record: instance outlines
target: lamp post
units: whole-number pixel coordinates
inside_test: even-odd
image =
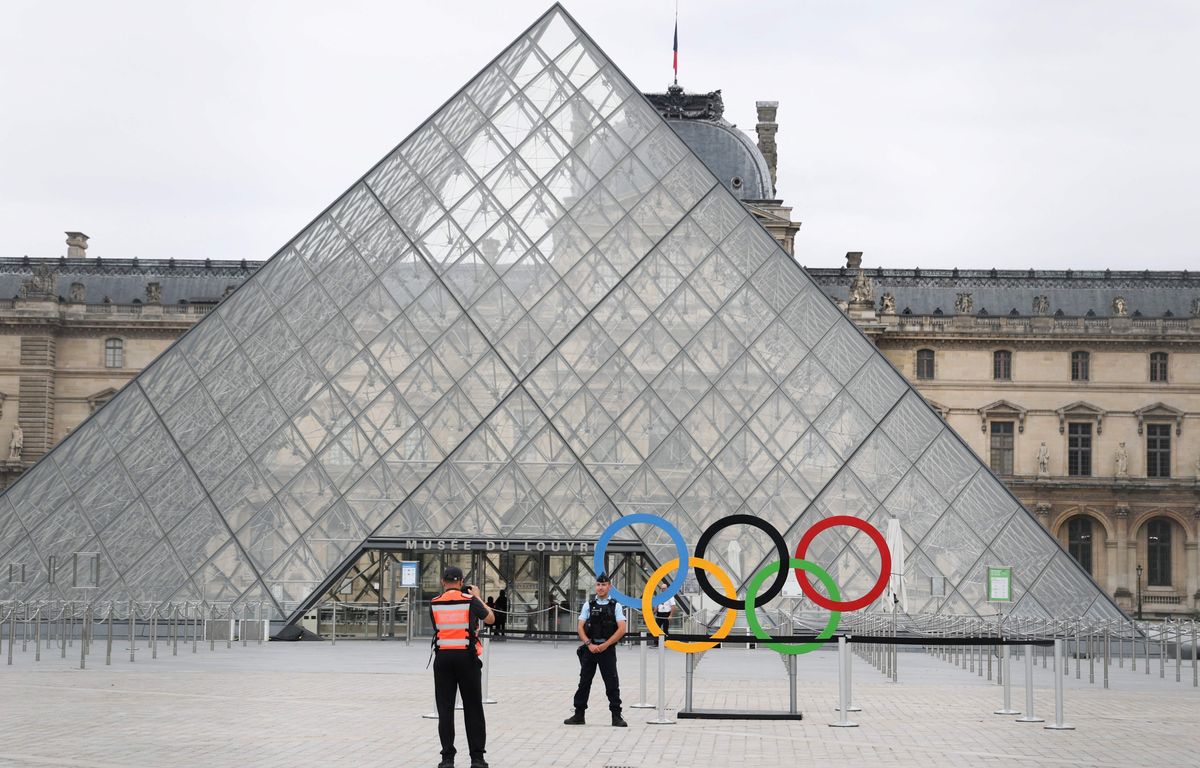
[[[1142,621],[1142,580],[1143,568],[1141,564],[1136,565],[1137,583],[1137,617],[1138,621]]]

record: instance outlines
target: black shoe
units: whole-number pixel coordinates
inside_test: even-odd
[[[612,727],[628,727],[627,723],[620,714],[612,714]]]
[[[487,762],[481,757],[477,758],[471,758],[470,768],[489,768]]]
[[[443,758],[439,763],[437,768],[454,768],[454,762],[453,758]]]
[[[581,725],[585,724],[584,712],[576,712],[573,716],[568,718],[563,721],[565,725]]]

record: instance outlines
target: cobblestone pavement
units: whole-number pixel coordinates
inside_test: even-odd
[[[1089,685],[1086,659],[1077,682],[1073,666],[1067,679],[1066,719],[1079,730],[1058,733],[990,713],[1001,704],[1001,689],[978,675],[918,652],[900,654],[901,683],[893,684],[857,657],[854,676],[855,728],[827,728],[836,718],[835,653],[821,650],[798,660],[798,699],[804,721],[679,721],[671,725],[649,725],[655,710],[627,709],[628,730],[609,727],[601,682],[595,682],[587,727],[563,727],[578,670],[571,645],[494,644],[489,692],[499,702],[488,706],[489,760],[492,766],[570,766],[574,768],[618,768],[912,765],[1096,766],[1195,765],[1200,748],[1200,694],[1191,684],[1190,660],[1183,664],[1181,683],[1175,683],[1173,660],[1160,681],[1156,659],[1150,676],[1113,664],[1109,691]],[[65,661],[54,650],[34,664],[32,649],[22,654],[19,639],[12,667],[0,655],[0,766],[74,766],[92,768],[159,766],[434,766],[439,755],[435,721],[420,716],[432,710],[432,674],[425,669],[427,645],[373,642],[283,643],[199,652],[181,646],[177,658],[162,646],[155,661],[143,644],[131,665],[124,640],[115,644],[113,666],[105,666],[102,643],[81,672],[76,647]],[[787,709],[786,672],[776,653],[735,648],[706,653],[695,674],[696,707]],[[639,651],[622,648],[619,662],[626,705],[638,700]],[[1036,714],[1053,718],[1052,672],[1036,664]],[[667,700],[671,717],[683,699],[683,659],[669,654]],[[1013,694],[1014,708],[1024,709],[1023,667],[1017,666]],[[655,660],[651,651],[649,693],[655,698]],[[467,763],[460,721],[460,766]]]

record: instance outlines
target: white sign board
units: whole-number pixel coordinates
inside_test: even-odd
[[[400,561],[400,582],[399,586],[402,588],[415,588],[419,586],[419,561]]]

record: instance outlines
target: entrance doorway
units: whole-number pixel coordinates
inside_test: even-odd
[[[366,549],[303,616],[304,626],[325,638],[391,640],[430,636],[429,602],[441,592],[441,572],[451,564],[463,569],[467,583],[479,585],[485,599],[506,600],[507,610],[501,626],[493,629],[494,634],[512,637],[537,637],[548,631],[574,631],[578,614],[594,591],[593,555],[556,553],[547,545],[543,552],[532,546],[531,551],[459,551],[402,549],[379,546]],[[609,551],[608,560],[614,582],[638,590],[654,567],[642,552]],[[411,590],[400,586],[400,561],[418,561],[420,587]]]

